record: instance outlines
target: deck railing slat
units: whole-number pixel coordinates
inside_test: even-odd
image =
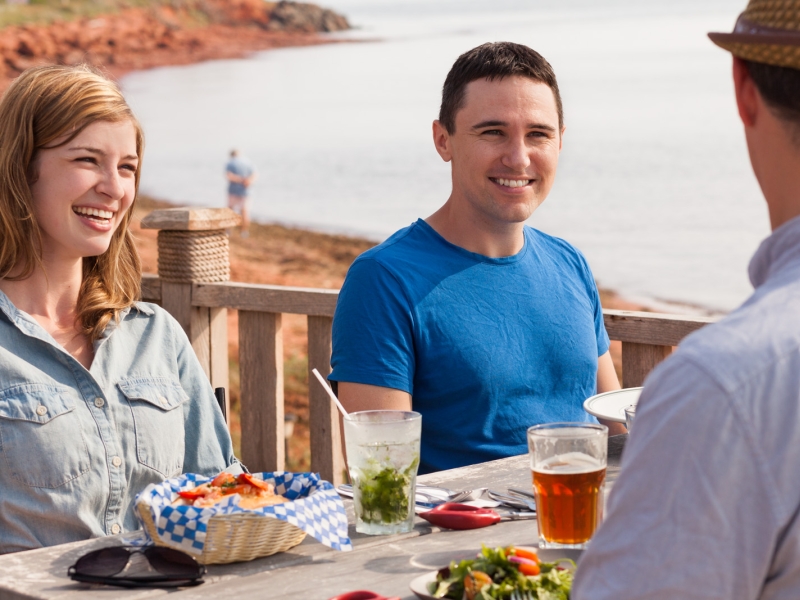
[[[323,478],[337,485],[342,482],[343,477],[344,461],[341,450],[341,438],[338,412],[330,398],[310,371],[315,367],[325,379],[330,374],[331,338],[332,321],[331,317],[308,316],[308,359],[309,381],[309,427],[311,432],[311,470],[321,474]]]
[[[672,351],[672,346],[641,344],[630,342],[622,342],[622,384],[624,388],[629,388],[642,386],[647,376],[657,364],[669,356]]]
[[[282,315],[277,313],[249,311],[239,311],[239,353],[241,400],[240,416],[242,437],[241,448],[242,459],[251,471],[275,471],[285,469],[284,393]]]
[[[228,332],[228,308],[211,308],[209,309],[210,332],[210,379],[213,388],[223,387],[226,391],[225,399],[226,407],[226,415],[230,416],[229,373]]]
[[[706,325],[715,322],[714,318],[631,311],[611,310],[603,310],[606,329],[611,339],[642,344],[673,346],[677,345],[684,337]]]
[[[338,296],[338,290],[291,287],[230,282],[223,283],[195,283],[191,302],[196,306],[216,307],[223,306],[239,310],[262,311],[332,317],[334,313]]]

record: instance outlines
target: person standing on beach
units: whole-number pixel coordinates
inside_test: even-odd
[[[247,237],[249,228],[248,188],[255,181],[256,173],[251,163],[234,148],[230,153],[230,158],[226,166],[226,175],[228,182],[228,206],[242,216],[241,233],[242,237]]]
[[[423,415],[420,472],[433,472],[527,452],[526,428],[539,422],[596,421],[583,410],[582,401],[596,393],[620,388],[608,350],[609,344],[596,285],[584,256],[567,242],[524,225],[526,221],[547,196],[553,184],[564,131],[561,101],[553,68],[540,54],[525,46],[505,42],[485,44],[463,54],[452,67],[444,85],[439,119],[433,123],[433,142],[442,160],[451,163],[452,191],[444,205],[428,219],[420,219],[362,255],[351,266],[338,299],[333,325],[332,381],[337,382],[340,400],[349,411],[376,409],[416,410]],[[618,423],[611,433],[625,431]]]
[[[729,600],[800,599],[800,306],[800,0],[751,0],[730,34],[709,33],[713,42],[732,53],[735,97],[754,173],[766,200],[772,231],[751,259],[748,272],[755,291],[743,305],[718,322],[688,337],[671,357],[654,370],[645,384],[619,476],[608,501],[608,515],[580,562],[573,590],[575,600],[593,600],[725,598]]]

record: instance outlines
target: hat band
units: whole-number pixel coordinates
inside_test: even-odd
[[[758,43],[784,45],[800,45],[800,31],[783,29],[761,25],[748,20],[741,14],[736,23],[732,36],[756,36],[763,39],[757,42],[752,38],[745,40],[751,43]]]

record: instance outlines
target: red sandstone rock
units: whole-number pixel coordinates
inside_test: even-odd
[[[128,71],[172,64],[185,64],[216,58],[229,58],[241,56],[253,51],[276,47],[326,43],[317,33],[350,28],[345,17],[314,5],[289,2],[269,3],[262,0],[205,0],[203,5],[211,23],[202,27],[186,26],[186,15],[170,7],[163,6],[151,9],[131,8],[116,14],[70,22],[55,23],[47,26],[23,26],[9,27],[0,31],[0,89],[5,88],[12,78],[28,67],[41,64],[74,64],[85,62],[105,67],[118,76]]]

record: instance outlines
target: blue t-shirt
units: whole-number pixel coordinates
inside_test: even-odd
[[[230,159],[226,166],[226,172],[231,173],[235,175],[246,179],[253,175],[254,169],[249,161],[241,156],[237,156]],[[247,197],[247,186],[239,182],[229,181],[228,190],[228,194],[236,196],[243,197]]]
[[[361,383],[403,390],[411,394],[413,409],[422,414],[421,473],[449,469],[527,452],[526,429],[534,424],[564,421],[595,421],[582,409],[583,400],[596,393],[597,358],[609,349],[597,287],[584,257],[567,242],[525,226],[523,250],[511,257],[491,258],[468,251],[448,242],[421,219],[360,256],[351,266],[341,290],[333,323],[332,380]]]

